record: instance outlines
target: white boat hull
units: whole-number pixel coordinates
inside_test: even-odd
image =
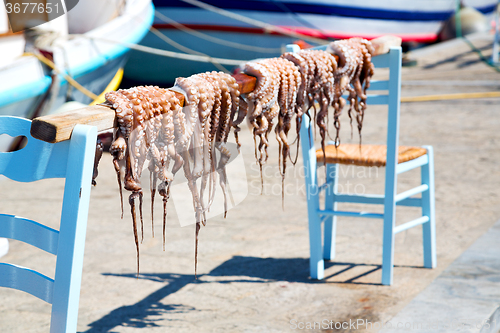
[[[56,41],[52,47],[53,56],[55,64],[88,90],[96,95],[100,94],[106,87],[119,69],[124,67],[128,54],[129,49],[126,44],[131,43],[138,43],[145,35],[152,23],[154,8],[149,0],[128,1],[123,13],[110,21],[84,34],[74,36],[67,40]],[[52,112],[68,101],[76,101],[87,104],[93,100],[71,85],[60,75],[53,75],[51,70],[42,64],[33,56],[24,56],[6,66],[0,68],[0,115],[14,115],[29,118],[46,114]],[[44,105],[41,107],[42,100]]]

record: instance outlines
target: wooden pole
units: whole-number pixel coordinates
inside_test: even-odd
[[[71,136],[72,131],[76,124],[83,124],[97,127],[98,132],[108,130],[115,127],[115,112],[113,108],[106,104],[101,104],[61,113],[44,116],[33,119],[30,132],[33,137],[40,140],[52,143],[68,140]],[[233,75],[240,87],[240,93],[247,93],[254,90],[256,83],[255,77],[240,73]],[[174,91],[182,107],[184,104],[184,95]]]
[[[112,129],[115,125],[115,111],[109,106],[105,104],[100,104],[62,113],[35,118],[32,122],[31,129],[31,134],[34,138],[53,143],[68,140],[71,136],[72,131],[76,124],[85,124],[97,127],[98,132]],[[401,46],[401,38],[393,36],[384,36],[371,41],[375,50],[374,56],[387,53],[392,46]],[[256,78],[245,74],[240,73],[233,75],[240,87],[240,93],[249,93],[255,89],[256,82]],[[176,92],[181,104],[184,105],[184,96]]]

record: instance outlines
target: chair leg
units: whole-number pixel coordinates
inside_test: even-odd
[[[321,221],[318,214],[315,211],[314,214],[309,214],[309,231],[310,253],[310,275],[312,279],[316,279],[320,280],[324,278],[324,260],[322,254],[322,242],[321,225]]]
[[[382,262],[382,285],[391,285],[393,280],[393,273],[394,251],[394,226],[395,208],[395,204],[393,203],[391,208],[391,204],[386,205],[384,209],[383,241]]]
[[[324,262],[322,252],[322,243],[321,220],[318,214],[319,206],[319,190],[317,184],[316,167],[316,163],[308,163],[305,169],[306,171],[306,189],[308,217],[310,252],[310,275],[312,279],[317,279],[319,280],[324,278]]]
[[[395,165],[387,165],[386,168],[385,192],[384,205],[383,234],[382,268],[382,285],[391,285],[393,280],[394,249],[394,242],[395,236],[394,232],[396,209],[395,199],[397,187],[397,175],[395,172]]]
[[[320,216],[318,215],[319,207],[319,189],[317,183],[317,168],[316,151],[312,140],[313,134],[310,120],[304,114],[304,119],[301,130],[301,136],[306,140],[301,140],[302,144],[303,159],[304,165],[306,193],[309,231],[310,255],[310,275],[312,279],[324,279],[324,263],[322,251],[322,237]]]
[[[311,278],[320,280],[324,278],[324,262],[322,254],[322,244],[321,221],[319,214],[318,216],[319,202],[319,191],[317,185],[312,185],[307,190],[308,223],[309,227],[310,258],[310,274]]]
[[[309,231],[310,255],[310,274],[311,278],[320,280],[324,278],[324,262],[322,254],[322,243],[321,220],[318,214],[319,206],[319,190],[315,181],[305,185],[308,187],[306,192],[307,198],[308,219]],[[315,172],[312,177],[312,179],[316,179]]]
[[[426,184],[429,186],[429,190],[422,193],[422,216],[429,216],[429,222],[422,225],[423,235],[423,247],[424,267],[429,268],[435,268],[437,263],[436,254],[436,245],[435,222],[435,205],[434,182],[434,167],[433,150],[431,146],[426,146],[429,162],[429,163],[421,168],[421,172],[422,184]]]
[[[338,175],[339,164],[326,164],[326,181],[331,185],[326,188],[325,193],[325,210],[337,210],[337,203],[335,200],[335,194],[337,193]],[[330,216],[325,220],[324,229],[324,239],[323,258],[327,260],[332,260],[335,256],[336,223],[337,216]]]

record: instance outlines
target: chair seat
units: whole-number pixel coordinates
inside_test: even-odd
[[[333,145],[327,145],[325,151],[326,159],[326,163],[331,164],[350,164],[360,166],[375,166],[380,167],[386,165],[386,155],[387,149],[386,145],[376,145],[342,144],[337,148]],[[421,147],[399,146],[398,163],[406,162],[417,158],[426,154],[427,150]],[[318,163],[324,164],[324,157],[322,149],[318,149],[316,152],[316,156]]]

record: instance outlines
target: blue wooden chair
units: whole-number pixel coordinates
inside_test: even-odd
[[[7,134],[14,137],[25,136],[28,140],[27,145],[16,152],[0,152],[0,174],[18,182],[31,182],[42,179],[53,178],[65,178],[65,185],[59,231],[34,221],[13,215],[0,214],[0,236],[25,242],[47,252],[57,256],[54,279],[28,268],[6,263],[0,263],[0,286],[24,291],[52,304],[50,332],[76,332],[82,270],[91,181],[95,152],[97,131],[95,127],[77,125],[74,129],[70,140],[53,144],[34,139],[30,134],[31,120],[7,116],[0,116],[0,134]]]
[[[367,103],[373,105],[388,105],[387,145],[376,146],[372,145],[347,145],[341,144],[336,151],[334,144],[326,147],[326,170],[327,175],[325,184],[319,185],[317,181],[317,167],[324,164],[322,151],[315,148],[313,141],[306,138],[313,138],[312,127],[308,118],[304,116],[301,130],[303,159],[305,168],[309,226],[310,250],[310,274],[313,279],[324,279],[324,259],[331,260],[335,254],[335,240],[336,216],[344,216],[383,219],[383,239],[382,284],[387,285],[392,284],[393,276],[394,238],[397,233],[415,226],[422,225],[423,235],[424,268],[434,268],[436,264],[435,235],[435,215],[433,153],[432,147],[398,147],[400,107],[401,75],[401,62],[402,56],[401,47],[391,48],[389,53],[374,57],[373,62],[377,68],[390,68],[389,81],[373,81],[369,90],[387,90],[387,94],[376,95],[369,94]],[[338,163],[368,166],[385,166],[385,195],[345,195],[337,192]],[[421,185],[399,194],[397,192],[397,175],[417,167],[421,167]],[[395,226],[395,205],[422,207],[422,216],[412,221]],[[362,212],[341,211],[337,209],[337,202],[343,202],[384,205],[384,210],[382,214]],[[325,206],[320,208],[319,197],[321,191],[325,191]],[[324,223],[324,240],[322,240],[322,223]],[[380,157],[371,158],[369,153],[374,153]],[[421,197],[412,197],[420,193]],[[384,156],[381,160],[380,155]]]

